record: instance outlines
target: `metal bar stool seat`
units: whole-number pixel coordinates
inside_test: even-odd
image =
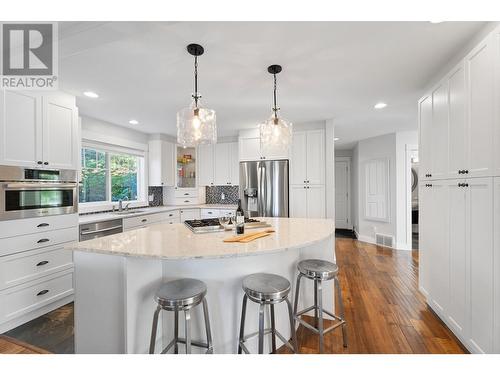
[[[264,338],[266,334],[272,334],[272,351],[276,353],[276,336],[289,348],[296,354],[297,350],[295,328],[292,307],[288,297],[291,287],[290,282],[285,278],[278,275],[263,273],[257,273],[248,276],[244,279],[242,284],[245,294],[243,298],[241,321],[238,349],[238,354],[241,354],[243,350],[246,354],[250,354],[244,342],[253,337],[258,336],[258,350],[259,354],[263,354]],[[275,329],[275,320],[274,305],[284,301],[286,302],[288,310],[292,340],[292,345]],[[259,331],[245,336],[244,332],[247,302],[248,299],[259,304]],[[271,328],[264,329],[264,311],[266,306],[270,306],[271,320]]]
[[[154,298],[157,304],[157,308],[154,314],[153,319],[150,347],[150,354],[154,354],[155,348],[158,320],[161,310],[174,311],[174,339],[162,350],[162,354],[166,353],[174,346],[174,353],[178,354],[178,343],[186,344],[186,354],[191,354],[191,346],[201,347],[207,349],[206,354],[213,354],[213,349],[208,310],[208,305],[206,299],[207,288],[206,284],[199,280],[186,278],[170,281],[162,284],[158,289]],[[204,317],[207,342],[203,342],[191,340],[191,309],[200,304],[202,302]],[[178,332],[179,324],[179,312],[184,310],[185,320],[185,338],[179,338]]]
[[[334,263],[318,259],[308,259],[299,262],[297,267],[299,272],[296,283],[294,306],[294,317],[297,322],[315,333],[319,335],[319,341],[320,353],[323,353],[324,345],[324,335],[339,327],[342,327],[343,342],[343,346],[347,348],[347,334],[345,317],[340,285],[338,278],[338,266]],[[340,317],[323,308],[322,297],[322,281],[334,280],[335,290],[340,312]],[[306,308],[300,311],[297,311],[300,288],[300,283],[302,276],[314,281],[314,305]],[[300,316],[312,310],[315,312],[315,326],[311,325],[302,319]],[[333,318],[336,323],[326,329],[323,328],[323,312]]]

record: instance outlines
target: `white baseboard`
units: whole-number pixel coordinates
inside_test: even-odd
[[[372,237],[364,235],[360,235],[359,233],[355,232],[358,240],[362,242],[364,242],[377,245],[374,237]],[[411,245],[406,244],[402,243],[396,243],[396,247],[388,247],[397,250],[411,251],[412,250]]]

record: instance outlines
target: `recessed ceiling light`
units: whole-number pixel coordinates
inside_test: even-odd
[[[93,98],[97,98],[100,96],[96,93],[91,91],[85,91],[83,94],[88,97]]]
[[[387,105],[386,103],[380,102],[374,105],[375,110],[376,109],[381,109],[386,107]]]
[[[428,21],[433,24],[438,24],[444,22],[442,21]]]
[[[337,141],[341,138],[336,137],[334,137],[334,141]]]
[[[134,125],[138,125],[139,123],[137,120],[133,119],[129,121],[129,124]]]

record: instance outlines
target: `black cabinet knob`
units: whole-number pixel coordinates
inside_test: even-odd
[[[38,166],[39,165],[43,164],[43,162],[41,161],[37,161]]]
[[[47,162],[42,163],[45,165],[46,165],[50,164]]]

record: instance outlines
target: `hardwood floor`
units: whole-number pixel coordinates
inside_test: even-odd
[[[0,353],[3,354],[47,354],[51,353],[45,350],[26,343],[20,341],[13,338],[2,335],[0,335]]]
[[[381,247],[345,238],[336,238],[336,253],[340,271],[340,279],[348,329],[349,348],[343,348],[340,328],[325,336],[325,353],[408,353],[468,353],[452,333],[427,306],[422,295],[418,291],[418,251],[399,251]],[[301,326],[298,333],[300,353],[317,353],[318,347],[317,336]]]
[[[347,348],[343,348],[341,330],[325,335],[325,353],[467,353],[450,331],[426,305],[423,297],[418,291],[418,252],[400,251],[388,249],[346,238],[337,238],[336,243],[337,262],[340,269],[340,279],[346,314],[349,344]],[[73,338],[73,305],[69,304],[7,333],[21,340],[56,353],[70,353],[74,351]],[[317,353],[318,347],[317,336],[300,326],[298,333],[300,353]],[[19,342],[4,340],[0,343],[0,353],[22,353],[41,349],[19,346]],[[325,328],[330,324],[325,320]],[[284,353],[287,348],[278,350]]]

